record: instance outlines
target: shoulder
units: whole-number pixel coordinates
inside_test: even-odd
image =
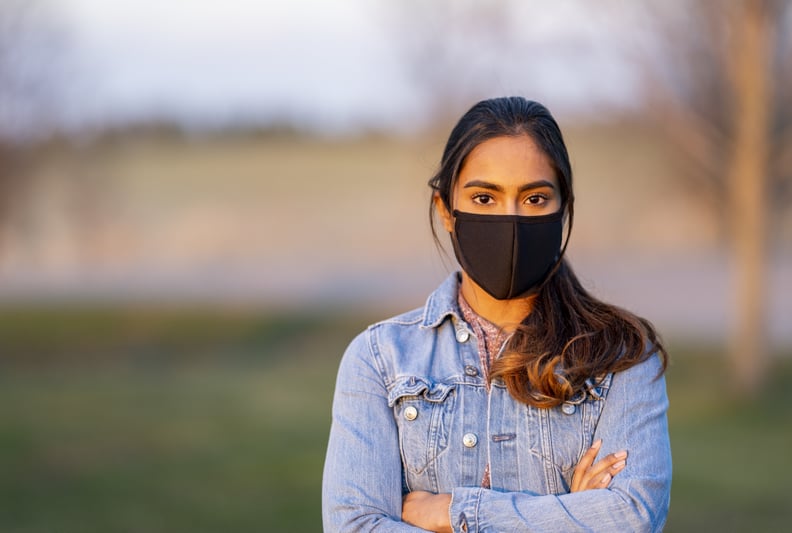
[[[406,351],[422,337],[433,333],[433,328],[428,328],[424,325],[425,319],[425,308],[418,308],[371,324],[352,341],[349,348],[358,350],[365,349],[374,359],[379,359],[388,354],[396,354]]]
[[[368,327],[367,330],[371,330],[380,328],[401,327],[406,327],[408,328],[417,326],[423,322],[425,311],[425,307],[420,307],[415,309],[408,311],[386,319],[376,322]]]
[[[396,341],[400,342],[406,338],[429,336],[433,336],[438,328],[442,328],[449,318],[460,320],[460,312],[458,308],[457,298],[459,285],[459,277],[457,273],[451,273],[429,296],[423,306],[411,310],[374,323],[367,327],[364,333],[371,343]]]
[[[411,334],[418,329],[423,320],[423,308],[419,308],[385,319],[376,322],[369,325],[352,340],[346,352],[372,350],[383,338],[387,339],[392,335],[401,332],[406,332]]]
[[[610,387],[612,392],[616,390],[628,397],[636,400],[643,397],[651,397],[666,398],[666,389],[664,373],[665,368],[661,354],[653,351],[649,356],[627,368],[613,373]]]
[[[425,305],[371,324],[350,343],[344,357],[359,368],[376,369],[387,386],[395,376],[410,373],[417,375],[423,375],[430,371],[431,364],[435,356],[441,356],[449,352],[455,344],[454,321],[459,319],[457,300],[458,280],[456,274],[452,274],[428,298]]]
[[[652,348],[645,352],[643,357],[636,358],[612,374],[614,379],[634,381],[655,380],[664,378],[665,368],[665,355],[660,351]]]
[[[374,323],[368,326],[351,341],[346,351],[346,357],[363,354],[377,356],[381,350],[381,346],[404,336],[413,336],[419,329],[423,316],[422,309],[418,308]]]

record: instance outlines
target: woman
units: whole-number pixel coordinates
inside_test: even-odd
[[[453,274],[433,293],[422,308],[368,327],[347,349],[339,369],[323,483],[323,514],[325,531],[661,531],[669,505],[671,462],[666,416],[667,400],[663,375],[668,357],[649,322],[594,298],[583,289],[564,257],[574,215],[571,166],[561,132],[546,107],[516,96],[479,102],[462,117],[449,136],[438,173],[429,181],[434,191],[431,205],[451,239],[462,272]]]

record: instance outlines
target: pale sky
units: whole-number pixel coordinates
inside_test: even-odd
[[[51,0],[57,22],[67,33],[71,73],[66,81],[69,97],[62,109],[69,123],[88,123],[154,116],[201,124],[241,120],[253,122],[280,119],[340,131],[362,125],[395,125],[420,116],[422,101],[410,77],[399,35],[400,27],[390,24],[399,2],[409,4],[410,0],[167,0]],[[518,33],[525,46],[544,46],[541,53],[530,57],[530,68],[519,75],[505,56],[503,65],[487,65],[486,75],[496,75],[494,87],[504,92],[527,93],[562,108],[573,108],[594,95],[615,101],[633,98],[630,82],[607,55],[585,43],[593,38],[589,25],[591,12],[584,1],[564,0],[547,7],[547,2],[519,2],[513,17],[530,22]]]

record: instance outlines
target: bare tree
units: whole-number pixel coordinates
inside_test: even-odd
[[[406,60],[407,74],[420,94],[421,101],[425,103],[427,124],[444,123],[457,116],[460,110],[483,98],[502,91],[500,73],[493,67],[505,65],[517,47],[516,36],[511,17],[513,0],[492,0],[480,2],[460,2],[453,0],[437,0],[430,2],[409,0],[395,3],[387,11],[387,26],[394,32]]]
[[[731,242],[735,266],[734,295],[736,325],[731,338],[731,356],[735,386],[747,395],[756,392],[763,381],[768,363],[767,333],[764,328],[767,302],[768,245],[772,237],[771,214],[789,202],[784,197],[792,180],[792,162],[787,154],[792,143],[792,91],[789,56],[790,4],[773,0],[731,0],[724,2],[689,0],[685,2],[640,3],[636,26],[646,31],[627,45],[628,53],[645,74],[649,113],[664,129],[687,163],[685,176],[719,206],[725,232]]]
[[[4,0],[0,5],[0,255],[2,253],[13,211],[18,208],[30,185],[27,169],[29,161],[27,144],[33,134],[46,126],[49,109],[47,104],[56,78],[55,74],[57,41],[60,37],[44,15],[44,2],[37,0]]]
[[[0,6],[0,119],[4,127],[0,134],[0,248],[4,241],[4,235],[7,230],[9,213],[13,199],[23,182],[19,177],[19,159],[17,151],[8,137],[9,133],[9,126],[13,121],[13,116],[17,107],[16,101],[20,93],[20,81],[17,73],[19,67],[15,53],[19,31],[21,17],[20,12],[23,7],[21,3],[11,2]]]

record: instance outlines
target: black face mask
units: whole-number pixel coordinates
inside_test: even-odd
[[[508,215],[485,215],[461,212],[454,210],[455,230],[451,237],[456,257],[465,272],[481,287],[496,299],[511,299],[526,293],[542,284],[558,260],[561,248],[563,228],[563,209],[550,215],[532,216]]]

